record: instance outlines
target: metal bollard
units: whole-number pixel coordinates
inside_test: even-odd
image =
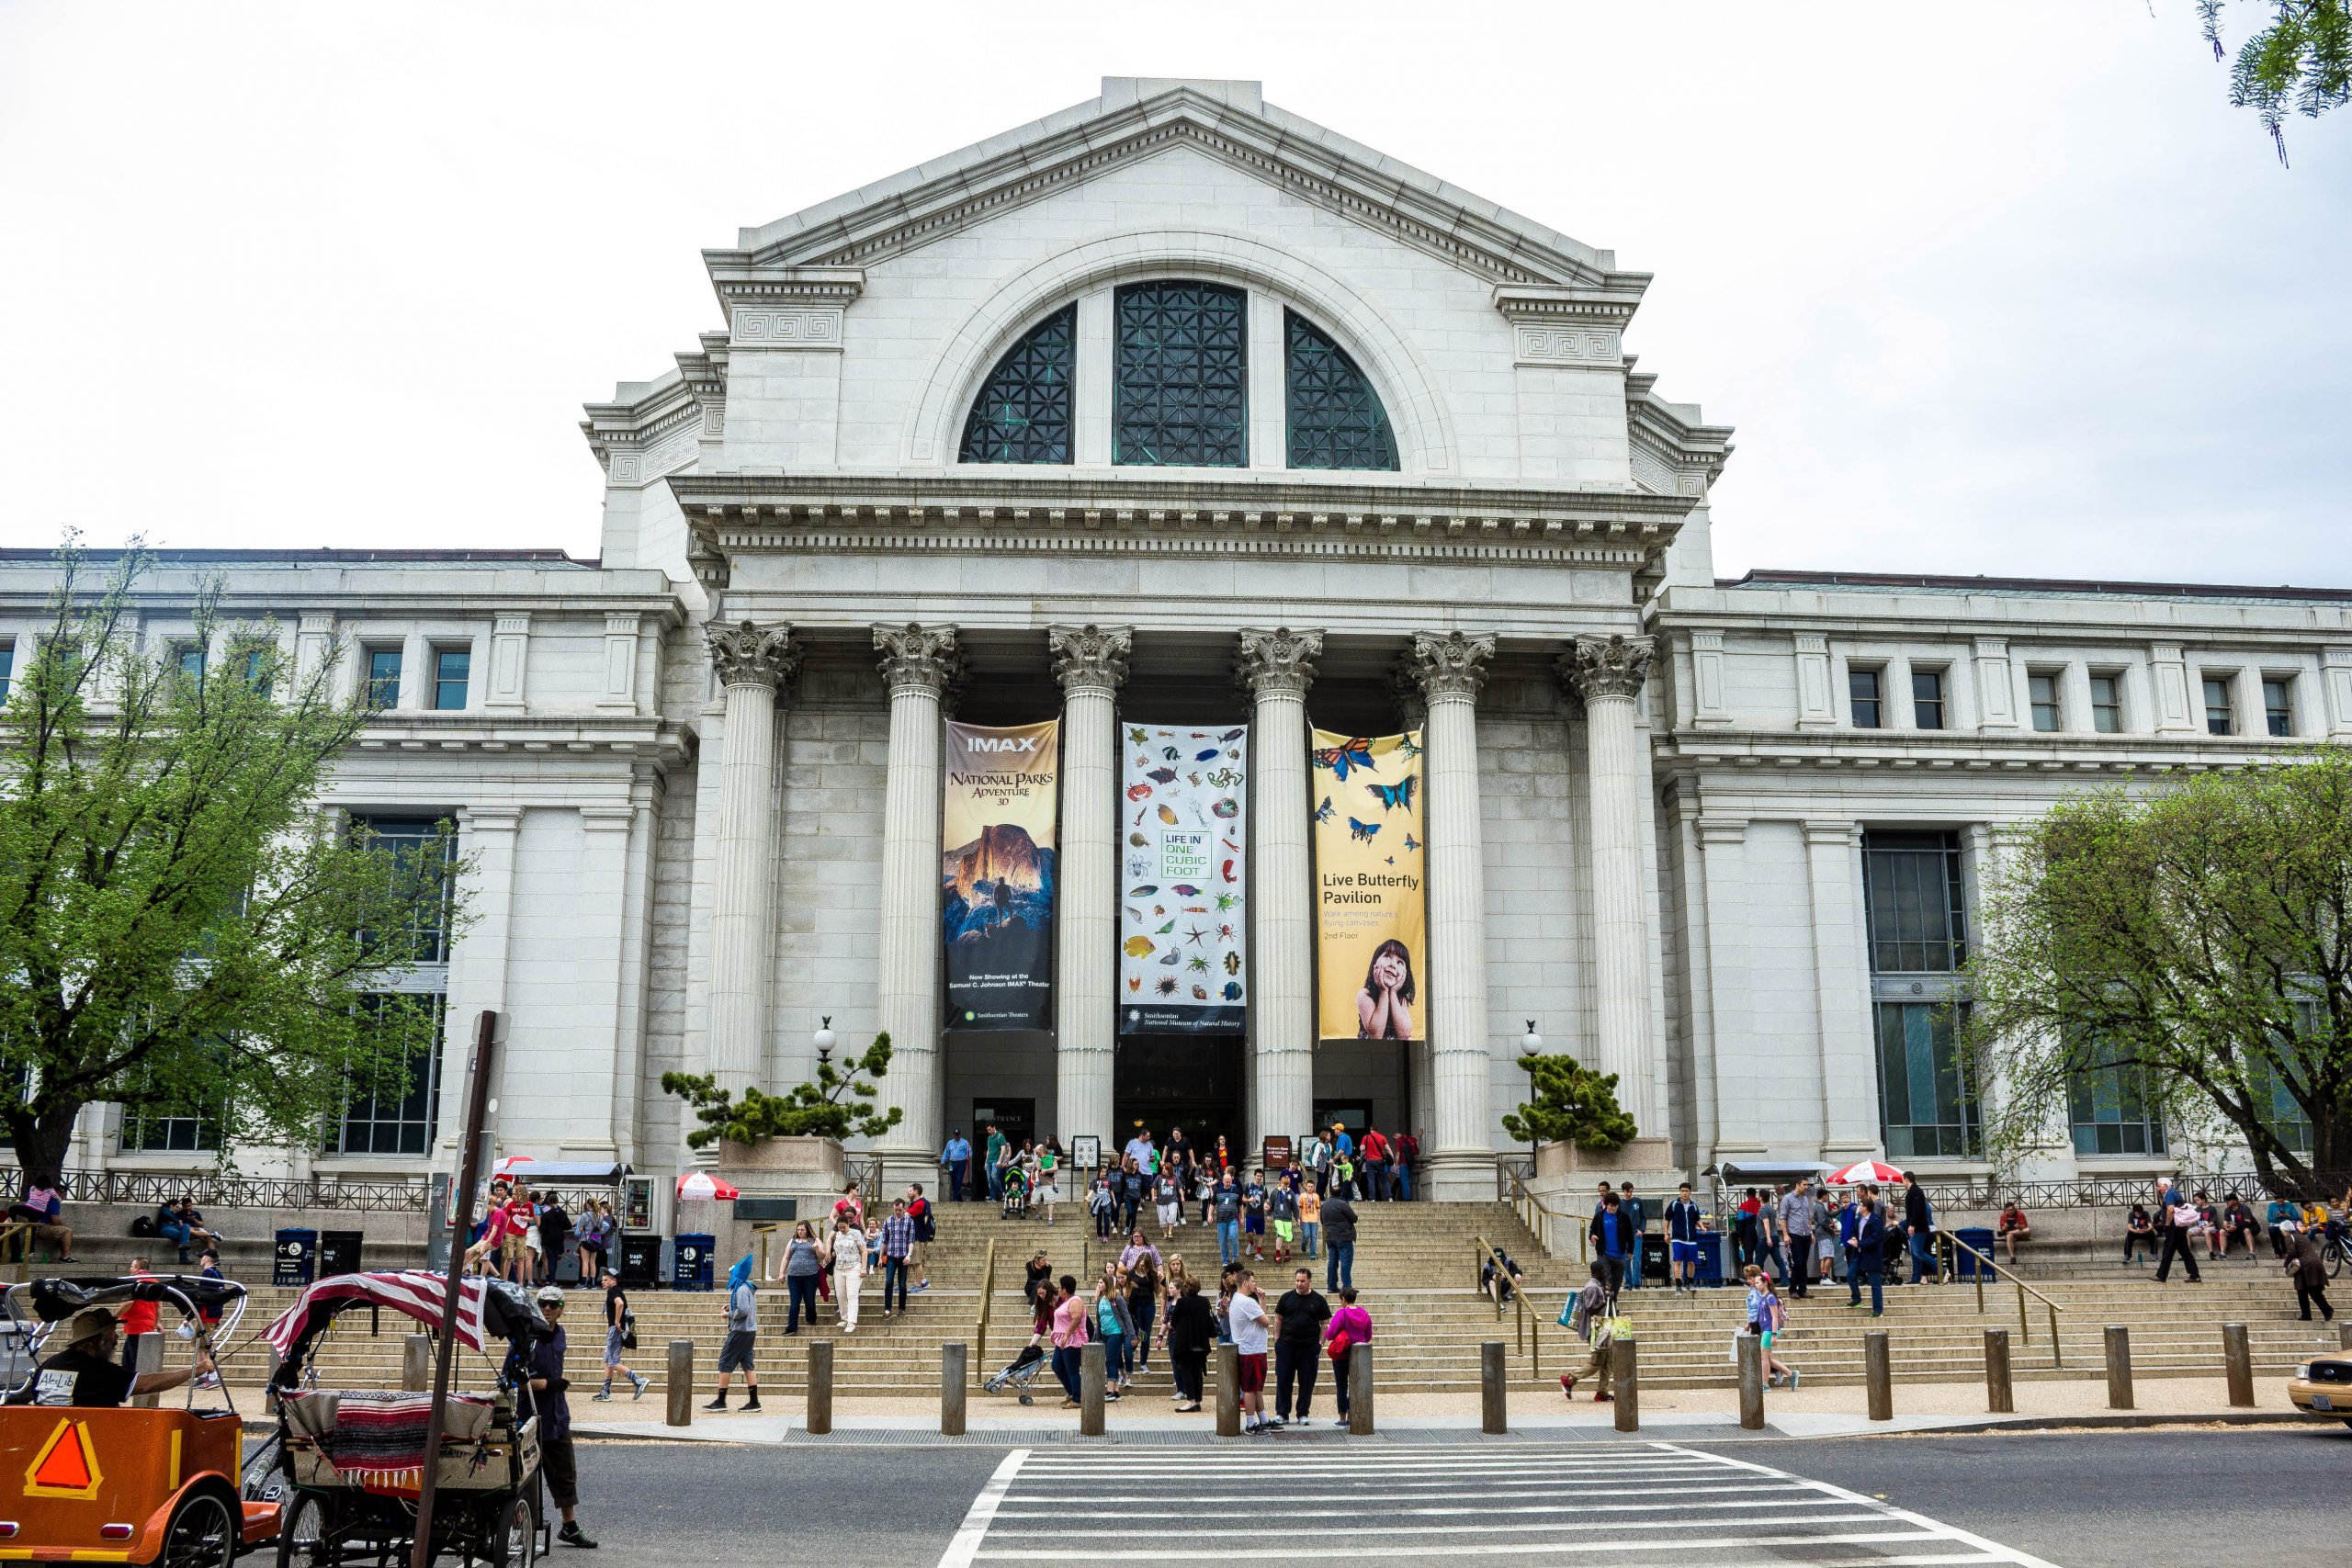
[[[2339,1337],[2339,1348],[2352,1351],[2352,1314],[2347,1314],[2346,1321],[2339,1323],[2337,1326]]]
[[[1737,1338],[1738,1377],[1740,1414],[1739,1424],[1744,1429],[1758,1430],[1765,1426],[1763,1355],[1760,1337],[1744,1333]]]
[[[2256,1398],[2247,1327],[2244,1323],[2223,1324],[2222,1330],[2228,1389],[2228,1402],[2231,1406],[2250,1408],[2256,1404]]]
[[[666,1425],[683,1428],[692,1424],[694,1387],[693,1367],[695,1345],[690,1339],[673,1339],[667,1347],[665,1390],[667,1404]]]
[[[1222,1438],[1240,1435],[1239,1395],[1238,1392],[1239,1368],[1238,1347],[1227,1341],[1215,1347],[1216,1387],[1216,1433]]]
[[[1082,1436],[1102,1436],[1104,1431],[1106,1348],[1100,1340],[1093,1340],[1080,1348],[1080,1429]]]
[[[830,1339],[812,1340],[808,1349],[805,1430],[813,1435],[825,1435],[831,1432],[834,1353],[834,1344]]]
[[[1608,1382],[1614,1399],[1614,1427],[1617,1431],[1630,1433],[1639,1430],[1639,1395],[1638,1341],[1626,1338],[1614,1341],[1610,1348]]]
[[[1986,1329],[1984,1334],[1985,1375],[1987,1387],[1988,1413],[2014,1413],[2014,1404],[2008,1331],[2005,1329]]]
[[[2108,1325],[2105,1330],[2106,1370],[2109,1408],[2127,1411],[2134,1408],[2128,1327],[2121,1325]]]
[[[133,1375],[138,1376],[161,1371],[164,1356],[163,1335],[152,1331],[140,1337]],[[135,1394],[130,1402],[135,1407],[153,1409],[158,1406],[160,1393]]]
[[[1501,1341],[1482,1342],[1480,1358],[1482,1432],[1500,1435],[1508,1430],[1505,1361],[1506,1348]]]
[[[1372,1346],[1367,1343],[1352,1347],[1350,1351],[1350,1433],[1354,1436],[1370,1436],[1375,1432],[1374,1386]]]
[[[967,1433],[967,1349],[963,1342],[947,1342],[941,1346],[941,1430],[943,1435],[959,1437]]]
[[[430,1337],[424,1334],[410,1334],[403,1337],[402,1354],[401,1388],[406,1393],[424,1392],[431,1387],[433,1364]]]
[[[1891,1360],[1889,1335],[1883,1330],[1865,1333],[1864,1345],[1868,1418],[1873,1421],[1890,1421],[1894,1416],[1891,1382]]]

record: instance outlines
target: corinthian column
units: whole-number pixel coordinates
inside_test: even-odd
[[[955,629],[910,624],[903,626],[876,626],[872,634],[889,696],[890,728],[886,781],[878,966],[878,1021],[893,1041],[893,1058],[877,1089],[877,1109],[901,1108],[905,1118],[876,1143],[888,1179],[921,1179],[933,1166],[940,1141],[939,1000],[943,696],[958,666]]]
[[[1637,733],[1635,702],[1656,649],[1653,637],[1579,637],[1557,667],[1582,703],[1587,716],[1599,1066],[1618,1077],[1617,1097],[1645,1139],[1666,1136],[1663,1107],[1656,1103],[1650,1017],[1641,792],[1648,787],[1649,771]]]
[[[725,712],[719,778],[708,998],[708,1061],[719,1086],[739,1092],[754,1080],[765,1060],[765,1013],[773,956],[771,899],[775,854],[775,720],[778,689],[799,663],[787,626],[744,622],[711,626],[706,633],[709,655],[724,692]]]
[[[1492,1197],[1494,1159],[1488,1129],[1489,1055],[1484,924],[1483,855],[1475,705],[1496,644],[1491,635],[1416,633],[1407,666],[1428,705],[1425,724],[1429,953],[1424,1008],[1430,1021],[1433,1136],[1428,1162],[1430,1194],[1439,1200]]]
[[[1053,1124],[1065,1140],[1076,1134],[1099,1134],[1106,1149],[1117,1145],[1112,1126],[1114,1040],[1116,998],[1116,855],[1115,694],[1126,673],[1132,641],[1129,630],[1090,626],[1049,627],[1047,647],[1065,697],[1060,754],[1061,804],[1057,910],[1057,1110]]]
[[[1250,1150],[1259,1149],[1268,1134],[1304,1135],[1312,1121],[1314,1017],[1312,952],[1313,894],[1308,854],[1307,729],[1303,701],[1322,649],[1322,634],[1281,628],[1241,631],[1235,676],[1253,698],[1251,927],[1254,1017]]]

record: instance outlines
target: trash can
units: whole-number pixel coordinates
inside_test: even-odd
[[[1975,1280],[1980,1270],[1987,1283],[1998,1279],[1996,1267],[1982,1262],[1969,1252],[1954,1248],[1955,1280],[1964,1281]],[[1956,1227],[1951,1234],[1962,1247],[1972,1248],[1990,1258],[1994,1254],[1996,1236],[1991,1228]]]
[[[707,1234],[680,1234],[676,1239],[671,1273],[671,1285],[673,1290],[707,1292],[713,1289],[713,1261],[716,1237]]]
[[[316,1230],[288,1228],[275,1232],[274,1260],[272,1284],[277,1286],[306,1286],[313,1281],[319,1249],[319,1234]]]
[[[619,1280],[624,1286],[654,1289],[662,1276],[661,1260],[664,1239],[658,1233],[624,1234],[619,1239],[618,1251]]]
[[[323,1231],[319,1234],[316,1273],[321,1279],[361,1271],[363,1233],[356,1231]]]
[[[1720,1286],[1724,1283],[1724,1247],[1727,1237],[1722,1232],[1704,1232],[1696,1237],[1697,1265],[1695,1271],[1695,1284],[1702,1286]]]

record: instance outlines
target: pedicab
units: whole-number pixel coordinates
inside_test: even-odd
[[[189,1390],[181,1408],[143,1408],[125,1403],[138,1384],[109,1359],[115,1310],[138,1301],[177,1309],[180,1331],[200,1355],[215,1355],[214,1338],[227,1339],[244,1312],[246,1292],[236,1282],[189,1275],[36,1280],[11,1286],[4,1298],[10,1328],[29,1348],[29,1363],[0,1407],[0,1447],[9,1458],[0,1472],[0,1561],[126,1562],[172,1568],[220,1568],[276,1535],[279,1510],[273,1502],[242,1498],[239,1484],[244,1426],[222,1381],[201,1386],[190,1372],[148,1374],[150,1392],[158,1379]],[[221,1406],[198,1408],[199,1394]]]
[[[340,1315],[357,1307],[392,1310],[440,1329],[448,1282],[437,1272],[399,1271],[337,1275],[311,1285],[264,1333],[281,1360],[272,1381],[279,1416],[277,1435],[246,1472],[265,1496],[273,1493],[283,1512],[277,1539],[279,1568],[368,1563],[395,1568],[411,1561],[425,1463],[437,1465],[431,1555],[496,1568],[526,1568],[545,1549],[537,1414],[527,1379],[508,1380],[502,1361],[491,1361],[491,1393],[448,1394],[438,1455],[425,1452],[431,1393],[375,1389],[325,1390],[318,1384],[317,1352]],[[502,1280],[462,1280],[454,1337],[460,1347],[484,1355],[493,1340],[527,1348],[555,1332],[525,1291]]]

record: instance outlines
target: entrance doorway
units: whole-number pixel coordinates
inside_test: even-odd
[[[1163,1142],[1170,1128],[1181,1126],[1198,1149],[1210,1150],[1222,1134],[1239,1156],[1244,1147],[1242,1041],[1238,1036],[1140,1035],[1122,1038],[1118,1045],[1114,1085],[1114,1147],[1124,1145],[1141,1122]]]
[[[976,1160],[984,1158],[988,1126],[994,1124],[1017,1151],[1023,1140],[1034,1138],[1035,1132],[1035,1102],[1034,1099],[996,1099],[974,1100],[969,1139],[974,1147]]]

